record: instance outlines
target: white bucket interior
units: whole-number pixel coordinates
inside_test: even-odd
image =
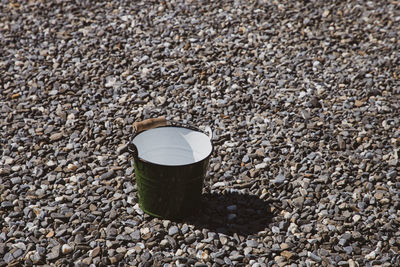
[[[186,165],[201,161],[209,156],[212,151],[212,145],[208,136],[203,133],[180,127],[161,127],[145,131],[137,135],[132,142],[137,148],[139,157],[146,161],[162,165],[173,166]]]

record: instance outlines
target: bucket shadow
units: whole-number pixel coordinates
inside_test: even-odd
[[[194,225],[199,228],[207,228],[214,232],[222,233],[228,235],[236,234],[245,236],[255,234],[268,228],[274,216],[270,211],[270,203],[261,199],[255,195],[250,195],[224,192],[222,193],[207,193],[203,194],[201,204],[198,212],[187,219],[187,222]]]

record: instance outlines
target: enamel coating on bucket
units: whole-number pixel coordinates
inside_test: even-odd
[[[204,178],[208,164],[208,158],[201,162],[181,167],[179,166],[163,166],[137,160],[134,160],[135,174],[138,187],[139,199],[139,206],[145,212],[156,217],[176,219],[182,218],[189,215],[196,210],[199,204],[203,185]]]
[[[194,159],[192,163],[179,165],[173,160],[165,159],[165,164],[154,163],[142,158],[140,148],[133,160],[139,197],[139,206],[146,213],[156,217],[172,219],[179,219],[187,216],[193,213],[198,207],[200,200],[205,176],[213,148],[210,139],[203,132],[185,129],[177,127],[178,135],[174,138],[170,137],[165,140],[158,141],[164,137],[155,138],[154,143],[159,143],[160,150],[163,151],[164,143],[171,146],[177,138],[181,138],[179,130],[181,131],[188,142],[195,146],[194,150],[199,149],[198,144],[194,144],[189,138],[200,134],[208,138],[206,143],[200,147],[211,146],[207,149],[203,150],[202,160]],[[148,153],[152,153],[155,149],[146,140],[142,150],[148,149]],[[149,130],[147,135],[152,136],[156,131],[163,132],[159,129],[170,127],[170,125]],[[143,139],[146,134],[140,133],[141,137],[136,139],[136,142]],[[177,150],[182,150],[182,146],[175,149],[175,155]],[[146,151],[142,151],[142,155],[146,155]],[[132,142],[134,144],[135,136]],[[194,154],[199,151],[193,151]],[[140,144],[136,143],[135,147]],[[174,150],[172,147],[172,155]]]

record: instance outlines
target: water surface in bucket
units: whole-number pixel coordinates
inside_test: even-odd
[[[212,151],[212,145],[208,136],[203,133],[196,131],[180,127],[160,127],[145,131],[137,135],[133,140],[133,144],[135,144],[138,150],[139,157],[146,161],[163,165],[172,166],[186,165],[201,161],[209,156]]]

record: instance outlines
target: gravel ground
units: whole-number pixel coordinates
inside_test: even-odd
[[[400,266],[400,37],[400,5],[398,1],[291,1],[287,0],[241,1],[13,1],[1,0],[0,5],[0,228],[0,266],[40,265],[57,266],[72,264],[79,266],[229,266]],[[204,188],[202,207],[196,216],[180,221],[154,219],[139,210],[136,183],[126,147],[134,121],[161,115],[198,126],[209,125],[214,129],[215,146]]]

